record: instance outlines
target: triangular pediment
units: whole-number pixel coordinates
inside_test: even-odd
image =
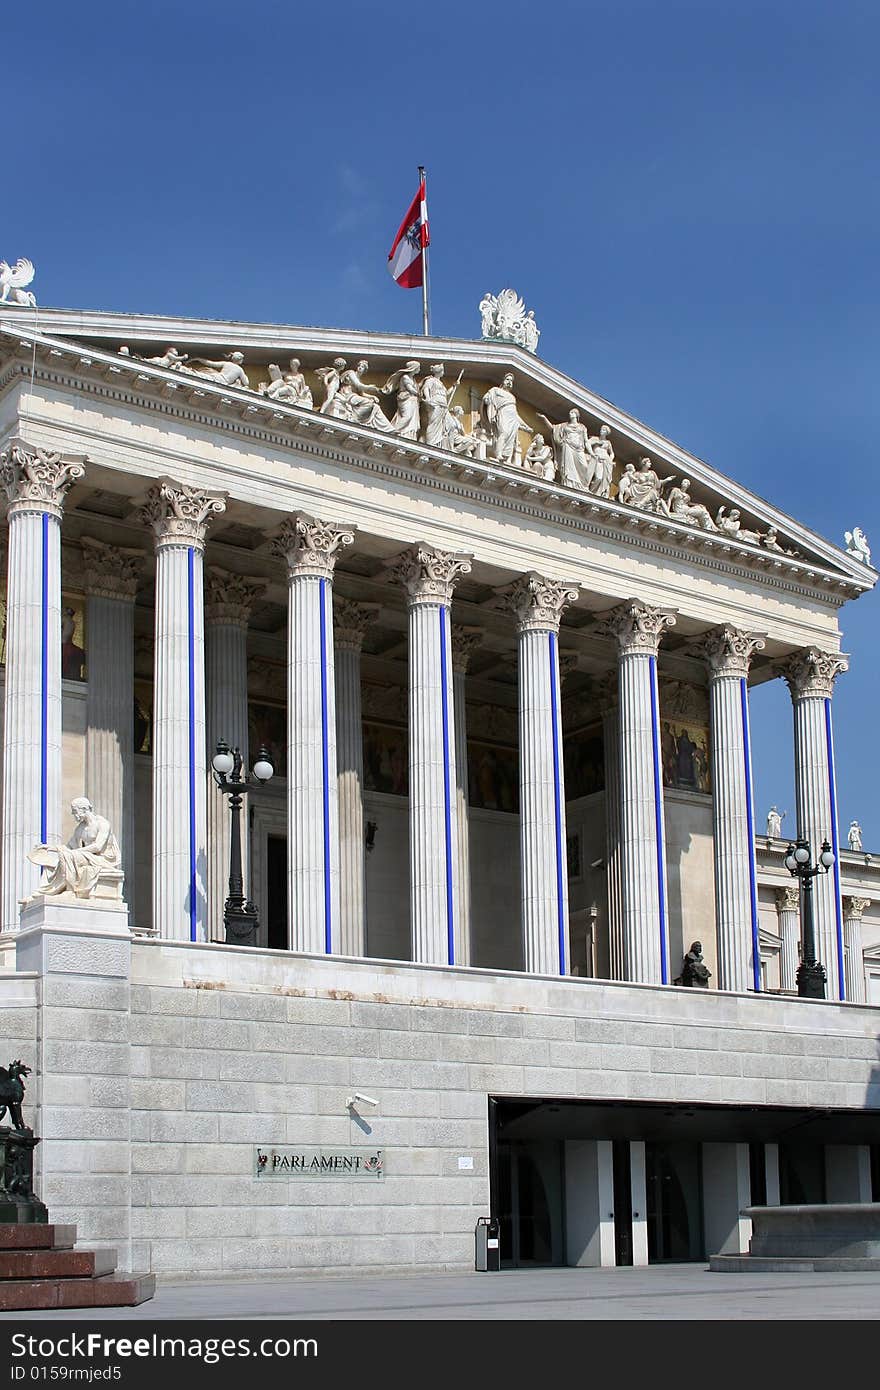
[[[437,472],[446,467],[463,475],[492,476],[497,487],[520,488],[570,510],[587,508],[610,526],[651,534],[673,545],[710,548],[737,564],[840,584],[847,596],[871,588],[876,571],[532,354],[512,344],[176,318],[48,310],[0,309],[0,340],[13,350],[31,342],[43,358],[67,359],[146,393],[157,390],[198,404],[200,410],[270,416],[306,433],[315,428],[363,450],[395,449]],[[429,427],[425,402],[401,400],[407,361],[419,364],[409,375],[418,387],[440,365],[436,378],[449,393],[449,428]],[[499,431],[512,421],[505,448],[499,457]],[[603,425],[613,453],[613,463],[600,433]]]

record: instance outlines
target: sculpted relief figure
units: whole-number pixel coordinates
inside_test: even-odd
[[[546,481],[552,481],[555,477],[555,465],[552,448],[546,444],[543,436],[539,433],[533,437],[523,461],[524,469],[537,475]]]
[[[421,437],[424,443],[438,447],[452,447],[446,443],[447,423],[451,402],[463,375],[463,369],[454,384],[447,389],[443,385],[444,368],[442,364],[435,364],[430,367],[430,375],[423,379],[420,388],[420,396],[423,414],[423,431]]]
[[[163,354],[156,356],[143,356],[139,354],[131,354],[128,346],[122,345],[118,350],[120,355],[133,357],[148,364],[164,368],[177,369],[182,369],[184,364],[188,361],[188,354],[180,353],[176,346],[168,346]]]
[[[353,419],[359,423],[388,432],[393,428],[378,402],[379,388],[363,381],[363,374],[370,368],[367,359],[361,359],[354,368],[349,368],[341,372],[339,388]]]
[[[243,367],[244,355],[239,351],[234,351],[222,360],[215,360],[194,358],[183,370],[229,386],[250,389],[250,382]]]
[[[694,503],[690,496],[690,479],[684,478],[679,486],[671,489],[665,504],[670,517],[705,530],[714,532],[718,529],[704,504]]]
[[[721,506],[716,514],[715,523],[717,530],[743,543],[756,544],[760,543],[761,538],[758,532],[742,527],[740,520],[740,511],[734,508],[727,514],[725,506]]]
[[[594,495],[604,498],[610,497],[615,457],[613,447],[610,441],[610,427],[603,424],[600,428],[599,435],[590,437],[588,443],[590,452],[595,462],[595,471],[590,490]]]
[[[405,438],[417,439],[420,425],[419,412],[420,397],[417,377],[420,367],[419,361],[411,360],[390,376],[382,389],[382,394],[390,394],[396,392],[397,409],[390,425],[391,430]]]
[[[618,500],[624,503],[649,512],[665,512],[666,506],[660,493],[664,486],[674,481],[672,476],[661,480],[654,469],[650,458],[645,457],[640,460],[638,469],[631,463],[626,465],[618,486]]]
[[[516,398],[513,393],[514,377],[509,373],[504,376],[502,385],[490,388],[481,399],[481,421],[491,439],[492,458],[499,462],[509,464],[514,463],[518,442],[518,431],[522,429],[531,435],[531,430],[518,415]]]
[[[324,391],[324,399],[319,408],[319,413],[340,419],[353,420],[354,416],[347,399],[351,393],[349,388],[340,398],[341,375],[346,367],[346,360],[338,356],[331,365],[316,369],[315,374],[322,383]]]
[[[273,400],[310,409],[313,408],[312,394],[305,381],[305,377],[299,369],[301,362],[294,358],[290,360],[290,370],[283,373],[277,364],[268,365],[269,381],[259,384],[259,393]]]
[[[28,856],[32,863],[52,869],[50,876],[41,886],[37,892],[47,895],[70,893],[81,900],[93,897],[100,877],[109,871],[118,890],[113,895],[121,898],[121,857],[118,843],[108,821],[95,813],[91,803],[86,797],[73,800],[70,810],[77,823],[77,827],[67,844],[54,846],[42,845],[35,847]]]
[[[568,422],[554,425],[549,418],[538,412],[538,416],[548,427],[555,450],[559,479],[562,485],[588,490],[595,476],[596,462],[590,450],[590,437],[588,428],[580,423],[579,411],[575,407],[569,411]]]

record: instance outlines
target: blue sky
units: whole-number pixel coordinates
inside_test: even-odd
[[[432,237],[432,327],[440,334],[478,337],[480,296],[512,283],[537,312],[542,356],[835,541],[860,523],[880,556],[876,411],[879,200],[876,55],[880,48],[880,11],[876,4],[806,0],[591,0],[407,6],[376,0],[368,6],[151,0],[142,5],[43,2],[3,67],[7,133],[0,257],[33,259],[40,304],[394,330],[420,329],[419,294],[398,290],[384,268],[389,243],[414,190],[418,163],[428,166]],[[880,673],[877,593],[842,609],[844,647],[854,659],[834,699],[841,824],[860,818],[869,848],[880,852],[879,760],[873,724]],[[761,817],[772,800],[793,816],[791,713],[787,689],[776,681],[752,700],[756,802]]]

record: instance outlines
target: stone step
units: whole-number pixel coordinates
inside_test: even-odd
[[[135,1306],[152,1298],[155,1291],[155,1276],[150,1274],[118,1272],[96,1278],[83,1278],[36,1280],[21,1280],[0,1282],[0,1311],[19,1311],[35,1309],[48,1309]]]
[[[65,1249],[73,1248],[76,1241],[76,1226],[35,1223],[22,1223],[16,1224],[0,1223],[0,1251],[8,1250]]]
[[[12,1250],[0,1252],[0,1281],[42,1279],[90,1278],[111,1274],[116,1269],[116,1250],[110,1247],[95,1249],[72,1249]]]

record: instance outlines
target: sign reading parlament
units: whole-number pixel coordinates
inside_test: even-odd
[[[383,1150],[302,1148],[290,1146],[276,1146],[265,1149],[257,1145],[254,1151],[254,1177],[263,1180],[373,1179],[384,1180],[384,1155]]]

